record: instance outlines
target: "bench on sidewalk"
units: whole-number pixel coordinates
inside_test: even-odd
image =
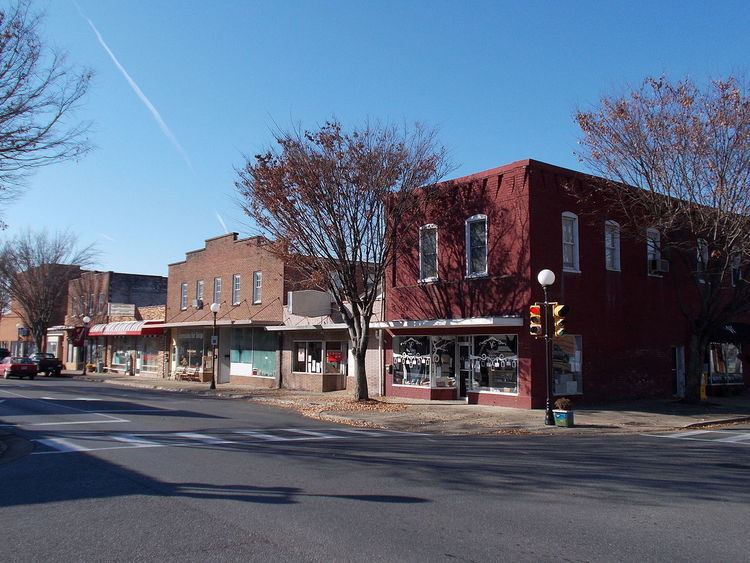
[[[178,371],[175,375],[175,380],[184,381],[201,381],[200,372],[200,367],[190,368],[185,367]]]

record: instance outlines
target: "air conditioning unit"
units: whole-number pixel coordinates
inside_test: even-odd
[[[192,303],[193,308],[198,309],[202,309],[204,304],[203,305],[203,300],[199,299],[195,299]]]
[[[669,261],[662,259],[651,259],[648,264],[649,268],[649,273],[665,273],[669,272]]]

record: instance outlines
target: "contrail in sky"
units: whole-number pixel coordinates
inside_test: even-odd
[[[230,232],[229,231],[223,219],[219,213],[217,212],[215,212],[217,218],[223,228],[224,228],[225,234],[227,234]]]
[[[99,236],[109,241],[115,242],[115,239],[112,237],[104,233],[99,233]]]
[[[88,23],[94,32],[99,42],[108,54],[117,68],[118,68],[135,93],[151,113],[164,134],[167,137],[182,156],[194,175],[195,171],[187,154],[161,116],[158,111],[121,64],[108,46],[92,21],[81,12],[80,7],[76,4],[77,9],[81,15]]]

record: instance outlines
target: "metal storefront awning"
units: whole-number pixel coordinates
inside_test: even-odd
[[[163,334],[163,328],[150,325],[157,324],[161,324],[160,321],[126,321],[93,325],[87,333],[90,337],[109,336],[131,336],[154,335],[159,335]]]

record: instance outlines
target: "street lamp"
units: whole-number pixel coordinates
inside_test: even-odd
[[[211,342],[212,352],[212,371],[210,389],[216,389],[216,364],[217,356],[216,347],[217,343],[216,328],[216,320],[217,314],[220,308],[220,303],[213,302],[210,306],[210,310],[213,315],[213,325]]]
[[[90,316],[84,316],[82,319],[83,323],[82,346],[82,352],[83,366],[82,375],[86,375],[86,340],[87,336],[88,326],[91,320]]]
[[[538,273],[537,279],[543,290],[544,296],[544,329],[545,351],[546,389],[545,420],[545,425],[555,425],[551,404],[551,365],[550,361],[551,353],[551,345],[552,341],[549,329],[549,318],[550,314],[549,309],[550,304],[548,298],[548,293],[547,288],[555,283],[555,273],[548,269],[544,269]]]
[[[18,344],[18,348],[17,353],[21,356],[25,356],[24,351],[25,346],[25,342],[23,333],[24,325],[18,322],[16,325],[17,330]]]

